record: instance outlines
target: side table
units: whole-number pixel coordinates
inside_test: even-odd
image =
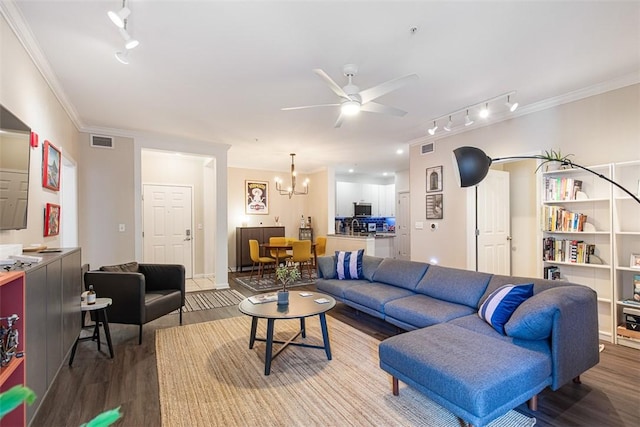
[[[115,357],[114,356],[108,321],[106,309],[112,304],[112,298],[96,298],[96,303],[90,305],[85,302],[81,302],[81,308],[83,321],[82,324],[84,330],[84,318],[87,311],[96,311],[96,319],[93,334],[87,337],[81,337],[82,331],[80,333],[73,346],[69,361],[69,366],[72,366],[78,343],[81,341],[90,340],[97,340],[97,347],[100,352],[100,336],[99,327],[101,323],[103,326],[111,358]]]

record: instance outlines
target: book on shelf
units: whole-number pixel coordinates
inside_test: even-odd
[[[582,181],[573,178],[561,177],[545,177],[544,186],[545,191],[544,198],[545,201],[553,201],[576,200],[577,193],[582,191]]]
[[[591,263],[591,257],[595,257],[595,244],[586,243],[580,240],[560,239],[556,239],[553,237],[545,237],[543,240],[543,261],[572,263],[581,264],[587,264]]]
[[[542,227],[543,231],[562,232],[580,232],[584,231],[584,225],[587,220],[587,215],[580,213],[575,213],[567,210],[561,206],[550,206],[544,205],[541,217],[542,219]]]
[[[256,304],[268,303],[269,302],[277,301],[278,298],[276,293],[268,293],[266,294],[260,294],[252,296],[248,298],[251,303]]]
[[[560,278],[560,271],[558,267],[556,266],[546,266],[548,267],[544,267],[544,278],[548,280],[559,280]]]
[[[640,274],[634,274],[633,283],[634,286],[633,291],[633,300],[639,303],[640,303]]]

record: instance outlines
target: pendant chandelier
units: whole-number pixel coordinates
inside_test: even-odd
[[[303,183],[304,190],[300,191],[296,191],[296,174],[294,162],[295,153],[291,153],[291,173],[290,181],[291,183],[289,187],[285,189],[282,186],[282,180],[276,176],[275,180],[275,184],[276,188],[280,195],[288,195],[289,199],[294,195],[308,195],[308,185],[309,181],[307,177]]]

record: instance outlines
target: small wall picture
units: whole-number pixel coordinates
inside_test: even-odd
[[[437,167],[426,168],[426,192],[439,192],[443,191],[443,180],[442,176],[443,172],[443,166],[437,166]]]
[[[268,182],[261,181],[245,180],[245,214],[268,214]]]
[[[443,219],[443,194],[436,194],[434,195],[426,195],[426,219]]]
[[[58,191],[60,186],[60,175],[61,151],[50,142],[46,140],[43,146],[43,172],[42,176],[43,180],[43,187],[56,191]]]
[[[631,254],[630,261],[630,267],[633,268],[640,269],[640,254]]]
[[[45,208],[44,227],[44,237],[59,235],[60,215],[60,206],[56,204],[47,203]]]

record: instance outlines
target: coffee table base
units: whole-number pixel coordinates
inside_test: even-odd
[[[300,318],[300,330],[287,341],[273,340],[275,319],[273,318],[267,318],[267,334],[266,338],[256,337],[257,326],[259,317],[252,317],[251,331],[249,345],[249,349],[253,349],[255,341],[266,342],[265,357],[265,376],[270,374],[271,363],[284,349],[290,345],[309,348],[324,349],[328,360],[332,359],[328,332],[325,313],[318,313],[323,339],[323,346],[304,343],[295,341],[299,337],[306,338],[306,331],[305,318]],[[273,354],[273,343],[283,345]]]

